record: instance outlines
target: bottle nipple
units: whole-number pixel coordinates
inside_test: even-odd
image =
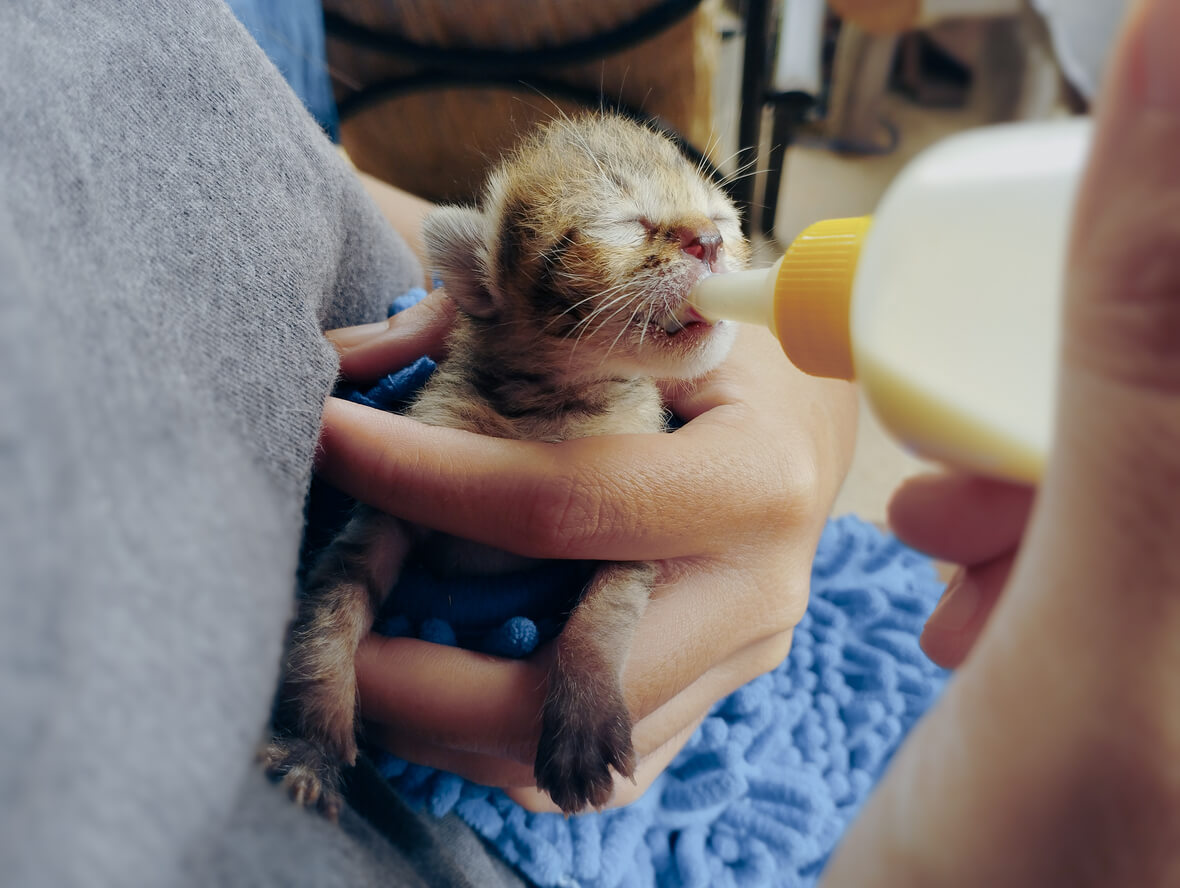
[[[788,357],[798,368],[812,375],[852,380],[854,376],[850,330],[850,311],[853,281],[862,243],[870,225],[870,216],[820,221],[807,228],[797,237],[781,259],[768,269],[734,272],[706,277],[695,286],[689,300],[710,321],[718,318],[762,324],[775,333]]]

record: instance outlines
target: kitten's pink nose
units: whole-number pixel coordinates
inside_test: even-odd
[[[718,230],[715,226],[710,225],[693,228],[685,227],[678,230],[682,251],[700,260],[711,268],[716,260],[720,248],[722,244],[722,238]]]

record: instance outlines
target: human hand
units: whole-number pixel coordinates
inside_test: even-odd
[[[732,357],[705,381],[665,394],[686,425],[673,434],[598,437],[553,444],[487,438],[333,400],[325,408],[319,470],[330,483],[379,508],[419,523],[535,557],[657,561],[659,585],[639,627],[623,679],[639,762],[635,783],[618,780],[613,805],[637,798],[669,763],[716,700],[782,661],[806,604],[812,555],[850,458],[855,405],[850,385],[806,377],[792,367],[767,332],[743,328]],[[518,802],[533,810],[556,810],[534,787],[533,768],[549,648],[523,661],[510,661],[413,639],[370,636],[358,650],[357,665],[362,710],[372,738],[399,756],[506,789]],[[387,323],[331,332],[345,375],[371,378],[422,353],[440,353],[448,317],[447,300],[437,294]]]
[[[912,733],[830,864],[824,884],[921,886],[1180,885],[1180,661],[1180,237],[1180,60],[1173,43],[1180,30],[1180,2],[1147,0],[1136,7],[1111,63],[1111,75],[1099,105],[1094,146],[1074,214],[1054,450],[1007,586],[938,707]]]

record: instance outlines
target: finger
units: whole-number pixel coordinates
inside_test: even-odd
[[[695,682],[637,722],[633,730],[633,742],[639,760],[633,780],[616,775],[614,792],[607,807],[611,808],[628,805],[639,798],[675,758],[716,703],[753,679],[781,663],[790,648],[790,632],[778,637],[761,641],[743,649],[723,663],[709,670]],[[530,780],[522,780],[516,763],[501,763],[498,768],[486,770],[501,781],[495,784],[509,788],[507,794],[529,811],[559,813],[546,793],[536,788]],[[445,761],[473,772],[480,763],[431,751],[424,756],[432,761]]]
[[[554,445],[526,444],[426,429],[416,424],[336,402],[327,404],[318,465],[322,475],[342,490],[384,511],[469,538],[537,557],[583,557],[642,560],[724,552],[740,542],[780,538],[830,507],[850,458],[856,403],[849,385],[808,378],[790,366],[769,334],[746,330],[724,372],[683,394],[677,406],[692,422],[672,435],[606,436]]]
[[[405,703],[405,688],[374,690],[381,682],[371,677],[360,690],[368,736],[390,752],[406,760],[455,773],[482,784],[504,787],[534,786],[533,763],[535,757],[539,703],[534,699],[521,703],[522,710],[535,703],[537,710],[527,714],[511,711],[507,693],[497,696],[499,675],[476,679],[477,690],[458,696],[447,695],[448,679],[432,667],[427,675],[418,671],[419,690],[425,690],[429,699],[425,706],[398,713],[387,708]],[[658,756],[674,738],[687,738],[715,703],[785,659],[786,650],[781,641],[763,641],[722,663],[635,724],[633,738],[635,752],[643,761]],[[428,690],[437,686],[442,690],[441,698]],[[639,705],[650,705],[650,700],[640,698]],[[502,730],[489,730],[489,724],[501,726]],[[472,707],[481,703],[484,711]]]
[[[749,630],[728,641],[718,629],[726,620],[743,618],[726,610],[714,610],[710,618],[687,623],[670,612],[675,608],[707,607],[701,595],[686,591],[685,599],[665,605],[655,601],[651,621],[641,626],[624,673],[624,691],[629,710],[637,717],[634,733],[635,747],[644,756],[665,743],[668,736],[697,721],[712,705],[760,675],[777,667],[789,653],[792,631],[788,629],[750,638]],[[668,644],[666,632],[679,627],[682,633],[674,644]]]
[[[1180,10],[1174,2],[1141,3],[1135,23],[1126,33],[1120,59],[1100,101],[1096,133],[1089,164],[1078,195],[1069,267],[1065,354],[1067,369],[1078,368],[1133,391],[1173,395],[1180,389],[1180,222],[1180,166],[1175,162],[1180,145],[1180,66],[1173,43],[1180,26]]]
[[[952,578],[935,610],[927,621],[920,639],[920,644],[930,659],[942,667],[950,669],[958,668],[966,659],[987,622],[1008,580],[1015,558],[1015,553],[969,568],[960,568]]]
[[[531,767],[534,759],[552,644],[527,660],[507,660],[413,639],[371,635],[362,641],[355,660],[362,713],[390,750],[412,750],[421,762],[422,750],[434,746],[504,758]],[[788,600],[777,613],[765,605],[756,625],[750,626],[751,595],[732,594],[718,601],[719,574],[707,570],[686,578],[651,602],[637,630],[622,680],[627,706],[637,724],[634,738],[639,754],[645,756],[696,719],[717,700],[779,663],[789,650],[790,629],[798,619],[806,598],[806,581],[777,570],[777,581],[800,591],[781,595]],[[741,631],[717,632],[717,625],[742,627]]]
[[[365,736],[386,751],[406,761],[457,775],[476,784],[508,790],[536,790],[532,763],[525,764],[507,757],[471,752],[437,745],[419,737],[394,730],[390,726],[366,724]]]
[[[547,687],[543,659],[507,660],[409,638],[387,638],[372,633],[361,642],[356,655],[357,680],[362,716],[378,730],[390,750],[414,750],[420,762],[427,747],[438,747],[508,759],[531,769],[539,726],[538,717]]]
[[[445,353],[445,342],[454,321],[455,306],[442,290],[436,290],[421,301],[384,321],[375,323],[327,331],[325,335],[338,351],[343,375],[352,380],[372,380],[409,364],[425,354],[439,360]]]
[[[633,780],[616,775],[615,791],[607,808],[624,806],[638,799],[679,753],[716,702],[761,673],[759,665],[765,661],[765,652],[757,649],[745,652],[709,675],[712,680],[699,682],[639,722],[635,727],[634,742],[639,761]],[[371,724],[366,734],[388,751],[408,761],[453,773],[479,784],[504,788],[508,795],[528,810],[536,812],[560,813],[547,794],[535,787],[532,763],[525,764],[510,758],[441,746],[431,740],[380,724]],[[695,698],[684,702],[691,691]],[[683,712],[689,713],[691,717],[681,718]]]
[[[971,565],[991,560],[1014,549],[1023,535],[1036,491],[1027,486],[956,473],[919,476],[908,480],[894,493],[888,507],[888,523],[895,533],[904,543],[937,558],[958,564]]]
[[[789,632],[785,637],[760,643],[743,650],[635,724],[633,739],[639,763],[633,780],[616,775],[615,790],[608,807],[624,806],[638,799],[679,753],[716,702],[781,662],[789,649]],[[440,746],[433,740],[407,732],[405,723],[394,726],[376,724],[369,726],[368,735],[391,753],[410,761],[454,773],[479,784],[504,788],[511,797],[529,811],[559,813],[546,793],[536,788],[531,761],[524,763],[511,758]]]
[[[536,788],[532,764],[522,764],[511,759],[436,746],[419,738],[392,731],[383,726],[372,726],[367,729],[367,736],[389,752],[407,761],[455,774],[480,785],[501,788],[515,801],[527,810],[539,813],[562,813],[545,792]],[[607,808],[624,806],[639,798],[671,762],[690,738],[700,720],[699,719],[638,762],[634,780],[615,775],[615,789]]]
[[[427,426],[406,418],[332,398],[325,406],[317,464],[320,474],[333,486],[376,508],[420,524],[532,557],[652,560],[695,554],[722,554],[744,540],[778,538],[800,523],[802,507],[811,506],[816,487],[814,441],[800,440],[798,462],[780,467],[770,445],[735,450],[730,430],[701,422],[674,434],[598,436],[553,444],[492,438],[454,429]]]

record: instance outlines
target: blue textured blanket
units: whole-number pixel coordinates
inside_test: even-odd
[[[526,812],[500,792],[378,753],[378,767],[405,798],[441,816],[453,810],[537,885],[595,888],[666,886],[806,886],[814,883],[838,839],[906,733],[942,690],[947,675],[923,655],[916,640],[942,589],[931,562],[854,516],[828,522],[813,565],[810,607],[796,631],[791,652],[781,665],[718,703],[674,762],[641,799],[626,808],[568,818]],[[390,635],[411,635],[506,656],[524,656],[561,628],[554,614],[554,589],[575,595],[588,574],[586,564],[556,562],[515,577],[445,586],[424,567],[411,562],[386,608],[378,629]],[[385,409],[401,408],[434,369],[427,358],[363,391],[347,393],[353,400]],[[397,311],[425,295],[417,290],[393,304]]]

